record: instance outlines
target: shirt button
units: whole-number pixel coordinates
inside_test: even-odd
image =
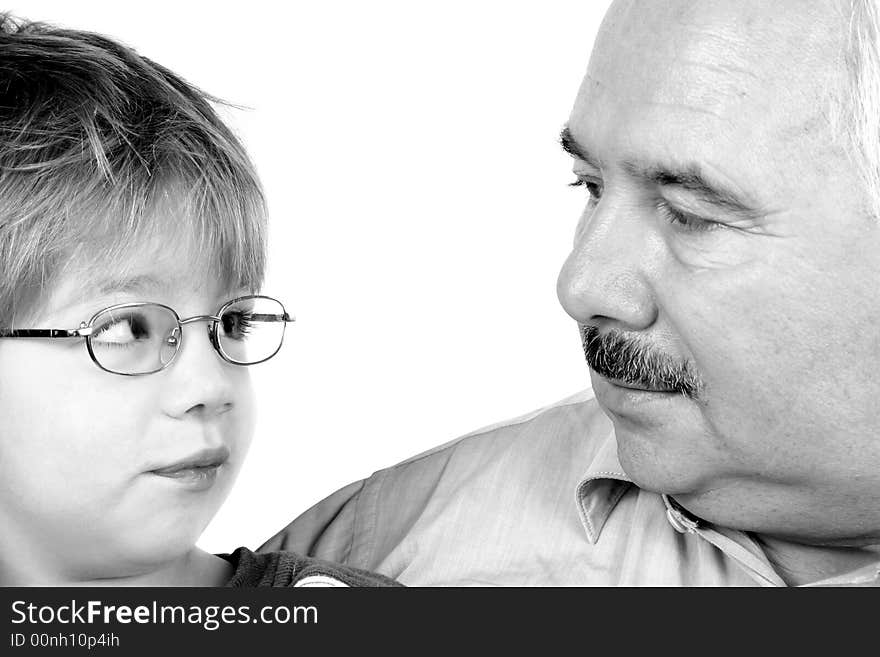
[[[667,518],[672,527],[679,533],[693,533],[695,530],[695,523],[691,523],[684,519],[678,511],[670,507],[666,511]]]

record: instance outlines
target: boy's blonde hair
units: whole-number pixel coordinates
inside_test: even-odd
[[[123,266],[125,255],[149,238],[169,245],[192,244],[212,265],[224,287],[260,288],[265,268],[265,201],[253,166],[236,136],[224,125],[210,105],[211,99],[175,74],[109,38],[95,34],[30,23],[0,13],[0,309],[0,326],[10,327],[33,306],[67,265],[74,261],[88,270]]]

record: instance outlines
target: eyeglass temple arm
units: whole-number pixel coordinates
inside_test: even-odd
[[[294,322],[297,320],[286,312],[282,315],[276,314],[262,314],[256,313],[248,315],[248,319],[255,321],[271,321]]]
[[[85,337],[93,333],[93,328],[83,326],[77,329],[0,329],[0,338],[72,338]]]
[[[93,331],[92,327],[82,326],[80,328],[74,329],[0,329],[0,338],[76,338],[89,336]],[[285,312],[283,315],[275,314],[254,314],[249,317],[255,321],[281,321],[289,323],[296,322],[295,318]]]

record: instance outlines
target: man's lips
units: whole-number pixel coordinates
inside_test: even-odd
[[[676,393],[677,391],[670,389],[648,387],[626,382],[621,380],[602,377],[606,382],[614,386],[631,390],[643,392],[648,392],[668,394]]]
[[[211,448],[204,449],[183,458],[169,465],[154,469],[149,472],[166,477],[184,476],[195,471],[216,468],[224,464],[230,458],[230,452],[228,448],[224,447]]]

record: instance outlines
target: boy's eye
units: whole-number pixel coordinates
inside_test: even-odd
[[[142,314],[134,312],[128,312],[124,314],[114,315],[96,327],[92,335],[92,340],[104,344],[123,345],[150,339],[152,332],[148,318]]]
[[[225,312],[221,319],[221,326],[224,336],[235,339],[242,339],[253,329],[253,323],[251,313],[239,310]]]

